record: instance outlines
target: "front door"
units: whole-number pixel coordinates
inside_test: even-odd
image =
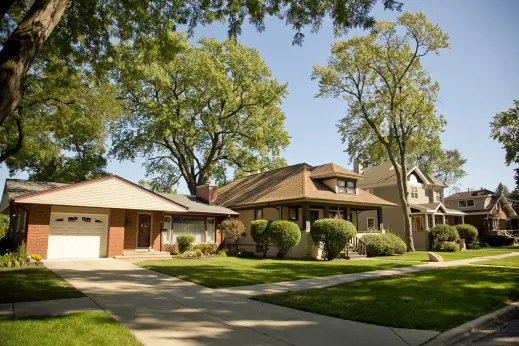
[[[319,212],[315,210],[311,210],[310,213],[310,221],[312,225],[315,221],[319,219]]]
[[[139,214],[138,219],[138,226],[137,247],[140,248],[149,248],[150,246],[151,228],[151,215],[149,214]]]
[[[415,227],[414,231],[416,232],[423,231],[423,218],[420,216],[416,216],[415,219]]]

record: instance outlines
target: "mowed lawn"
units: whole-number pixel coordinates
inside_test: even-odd
[[[0,303],[8,303],[32,301],[36,301],[82,297],[85,295],[69,284],[55,273],[44,267],[23,267],[21,268],[4,268],[0,269]]]
[[[517,256],[509,257],[505,258],[486,261],[478,262],[475,264],[482,265],[489,265],[502,266],[519,267],[519,255]]]
[[[219,288],[278,282],[350,273],[354,273],[393,268],[412,265],[412,262],[405,262],[374,260],[355,260],[311,261],[256,259],[247,259],[232,257],[215,257],[200,259],[177,259],[148,261],[137,263],[139,266],[196,283],[211,288]]]
[[[254,297],[253,299],[260,301],[344,319],[394,327],[444,331],[498,309],[519,299],[519,270],[511,268],[478,267],[469,265],[456,267],[439,269],[381,279],[362,280],[315,290],[298,291]]]
[[[478,250],[469,250],[454,252],[442,252],[432,251],[432,252],[441,256],[446,261],[450,261],[457,260],[466,259],[478,257],[494,256],[515,251],[512,249],[508,249],[496,248],[498,249]],[[374,257],[374,258],[387,260],[408,261],[414,261],[429,262],[428,251],[417,251],[413,252],[408,252],[402,255],[397,255],[389,257]]]
[[[142,345],[129,331],[126,327],[115,320],[107,313],[103,312],[84,312],[58,316],[50,316],[33,318],[11,319],[0,319],[0,344],[4,346],[34,345],[43,346],[62,346],[71,345],[80,346],[87,345],[106,346],[121,346],[125,345],[132,346]]]

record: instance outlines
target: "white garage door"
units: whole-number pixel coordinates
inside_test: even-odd
[[[69,213],[51,213],[50,229],[47,259],[92,258],[106,257],[107,245],[107,234],[108,216],[104,215]]]

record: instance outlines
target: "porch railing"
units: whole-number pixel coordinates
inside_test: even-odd
[[[353,251],[357,252],[360,255],[366,255],[366,244],[361,238],[353,237],[354,238],[350,239],[350,244],[352,247]]]

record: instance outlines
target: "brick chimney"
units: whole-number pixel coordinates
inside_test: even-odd
[[[364,171],[363,169],[363,165],[360,162],[356,161],[354,163],[354,172],[358,174],[361,174],[362,175]]]
[[[206,202],[211,205],[216,203],[218,196],[218,186],[209,182],[208,182],[204,184],[196,187],[196,197]]]

